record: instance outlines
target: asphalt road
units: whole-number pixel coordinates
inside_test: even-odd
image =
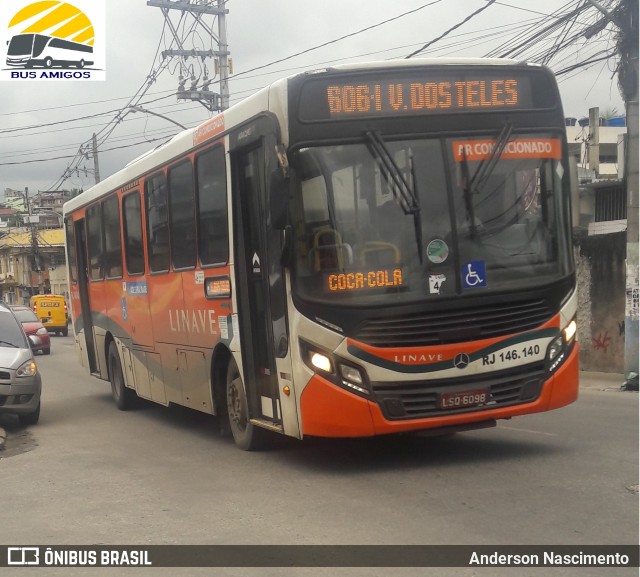
[[[110,396],[110,384],[90,377],[78,363],[72,337],[52,337],[52,355],[36,358],[45,383],[40,424],[24,429],[13,416],[0,416],[0,425],[8,434],[5,450],[0,452],[0,544],[327,544],[616,545],[638,543],[638,393],[620,391],[611,381],[585,379],[578,402],[555,412],[517,418],[490,429],[442,438],[397,437],[362,440],[310,440],[303,442],[279,438],[272,449],[259,453],[242,452],[228,439],[216,436],[214,418],[184,409],[147,405],[133,412],[118,412]],[[453,575],[580,576],[637,575],[637,569],[514,568],[494,569],[470,568],[336,568],[162,569],[128,569],[146,575],[374,576]],[[95,575],[96,569],[48,569],[40,575]],[[1,569],[2,575],[24,575],[24,569]],[[104,569],[99,573],[120,574],[119,569]]]

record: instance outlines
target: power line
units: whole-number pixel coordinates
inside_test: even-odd
[[[235,79],[242,75],[269,67],[270,66],[283,62],[326,46],[336,43],[340,41],[357,35],[409,15],[436,4],[443,0],[434,0],[434,1],[423,5],[417,8],[375,24],[326,42],[273,61],[267,64],[258,66],[240,73],[230,76],[230,79]],[[496,0],[489,0],[492,2]]]
[[[449,34],[449,33],[463,25],[474,17],[482,12],[492,5],[496,0],[488,0],[486,4],[446,31],[438,37],[430,41],[425,44],[419,49],[413,52],[406,56],[407,59],[409,59],[425,50],[430,46],[443,38]]]

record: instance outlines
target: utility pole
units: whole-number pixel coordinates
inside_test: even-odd
[[[92,146],[94,165],[94,172],[95,184],[98,184],[100,181],[99,164],[98,159],[98,153],[97,138],[95,133],[93,133],[92,142]]]
[[[599,107],[589,108],[589,132],[587,140],[587,146],[588,154],[587,154],[589,169],[595,171],[596,178],[599,178],[600,170],[599,166],[600,158],[600,148]]]
[[[180,61],[180,71],[177,94],[178,100],[190,100],[199,102],[210,111],[222,111],[229,107],[229,90],[228,81],[232,66],[227,40],[226,15],[228,11],[225,7],[225,0],[147,0],[147,6],[160,7],[178,48],[162,51],[162,57],[178,57]],[[176,10],[193,15],[196,25],[204,30],[206,38],[211,38],[217,45],[217,50],[203,46],[196,48],[187,48],[170,18],[169,10]],[[219,77],[220,92],[216,93],[209,89],[214,80],[209,77],[211,71],[204,61],[208,58],[213,58],[214,67],[212,72]],[[217,36],[213,31],[213,27],[206,24],[203,19],[204,14],[217,18],[218,26]],[[196,76],[195,62],[187,66],[188,58],[200,59],[200,70]],[[190,83],[188,88],[186,85],[188,79]]]
[[[34,224],[31,204],[29,198],[28,187],[25,187],[25,201],[28,214],[28,222],[31,234],[31,271],[36,271],[38,276],[38,294],[42,294],[42,274],[37,233],[37,229]],[[31,279],[31,274],[30,276],[30,285],[31,291],[33,294]]]

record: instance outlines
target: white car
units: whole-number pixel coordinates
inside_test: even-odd
[[[32,348],[39,345],[38,336],[27,337],[22,326],[13,313],[7,306],[0,304],[0,413],[12,413],[17,415],[23,425],[32,425],[37,423],[39,419],[41,402],[41,377],[34,359]]]

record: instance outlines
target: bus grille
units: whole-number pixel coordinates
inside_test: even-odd
[[[533,300],[522,302],[480,306],[468,309],[449,311],[430,311],[383,319],[371,319],[364,322],[354,336],[356,340],[371,346],[382,347],[408,347],[447,344],[499,337],[536,328],[552,318],[553,312],[546,300]]]
[[[533,401],[539,397],[545,377],[544,361],[504,371],[460,378],[409,382],[371,383],[374,396],[387,420],[399,420],[443,416],[468,412],[498,408]],[[481,388],[488,388],[490,393],[489,404],[459,409],[439,409],[438,404],[439,393],[457,391],[470,391]]]

